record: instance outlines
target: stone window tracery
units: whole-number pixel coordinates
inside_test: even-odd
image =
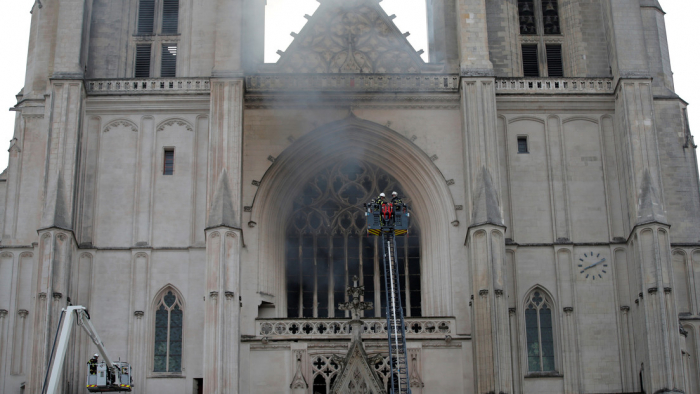
[[[182,304],[178,297],[171,289],[163,292],[156,306],[155,316],[154,355],[154,372],[181,372],[183,328],[183,311]]]
[[[528,372],[552,372],[556,370],[555,359],[553,320],[553,303],[545,293],[539,289],[535,289],[530,294],[525,304],[525,318]]]
[[[363,312],[365,316],[385,316],[385,297],[381,247],[376,237],[367,237],[365,212],[362,204],[376,197],[381,192],[390,193],[396,190],[406,203],[410,205],[410,196],[405,195],[397,181],[381,168],[358,160],[345,160],[319,172],[303,186],[293,202],[293,211],[286,225],[286,265],[287,317],[347,317],[346,312],[337,308],[339,303],[347,302],[345,290],[353,276],[357,275],[365,289],[364,301],[374,302],[375,309]],[[402,303],[406,316],[421,316],[420,233],[416,219],[412,218],[408,237],[397,237],[397,249],[402,290]]]

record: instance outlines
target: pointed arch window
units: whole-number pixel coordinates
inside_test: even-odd
[[[367,236],[365,213],[362,204],[377,196],[381,192],[390,193],[396,190],[406,203],[410,205],[410,196],[405,195],[397,181],[381,168],[361,161],[351,159],[342,161],[320,171],[302,187],[293,201],[293,211],[286,225],[286,271],[287,317],[347,317],[346,311],[337,309],[339,303],[346,302],[346,289],[352,277],[357,275],[365,289],[364,301],[374,302],[375,309],[363,312],[365,317],[385,316],[385,296],[381,242],[377,238]],[[421,316],[420,243],[420,231],[416,220],[413,216],[407,237],[397,237],[397,249],[402,300],[405,316]]]
[[[182,302],[174,291],[169,290],[163,292],[156,305],[155,316],[154,372],[182,372],[182,367],[183,312]]]
[[[528,370],[530,373],[537,372],[552,372],[556,370],[555,363],[555,358],[553,320],[553,303],[545,293],[539,289],[535,289],[530,294],[525,304],[525,318]]]

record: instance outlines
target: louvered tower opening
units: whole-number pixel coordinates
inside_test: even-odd
[[[563,77],[564,75],[563,71],[562,50],[561,45],[555,44],[547,44],[546,47],[548,74],[549,77]]]
[[[155,0],[141,0],[139,3],[138,19],[137,23],[138,29],[138,34],[143,35],[152,35],[154,32],[155,8]]]
[[[174,35],[178,33],[179,4],[179,0],[163,0],[163,10],[162,33],[167,34]]]
[[[161,77],[167,78],[172,77],[176,77],[176,70],[177,48],[177,44],[162,44],[161,65]]]
[[[537,50],[537,44],[522,44],[522,52],[523,72],[525,77],[539,77],[538,55]]]
[[[135,78],[146,78],[150,77],[151,50],[151,44],[141,44],[136,46],[135,67]]]

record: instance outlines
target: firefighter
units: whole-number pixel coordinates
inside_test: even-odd
[[[373,200],[374,209],[379,210],[377,211],[381,212],[380,217],[380,225],[384,227],[385,223],[383,212],[384,205],[387,203],[385,193],[381,192],[377,198],[377,199]]]
[[[89,367],[89,372],[92,376],[97,374],[97,367],[99,354],[94,354],[93,356],[87,363]]]
[[[381,205],[386,203],[386,197],[385,193],[381,192],[379,196],[375,201],[376,204]]]
[[[391,202],[396,206],[403,204],[401,198],[398,197],[398,193],[395,191],[393,192],[392,193],[392,198]]]

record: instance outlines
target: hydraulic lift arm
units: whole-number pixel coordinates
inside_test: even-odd
[[[112,375],[116,377],[120,376],[120,372],[119,367],[114,364],[108,354],[102,341],[90,320],[89,316],[85,307],[81,306],[70,306],[63,310],[65,316],[60,328],[60,337],[57,344],[54,359],[51,365],[50,374],[47,387],[46,394],[53,394],[57,393],[63,368],[65,361],[65,357],[74,321],[83,329],[97,347],[99,352]]]

